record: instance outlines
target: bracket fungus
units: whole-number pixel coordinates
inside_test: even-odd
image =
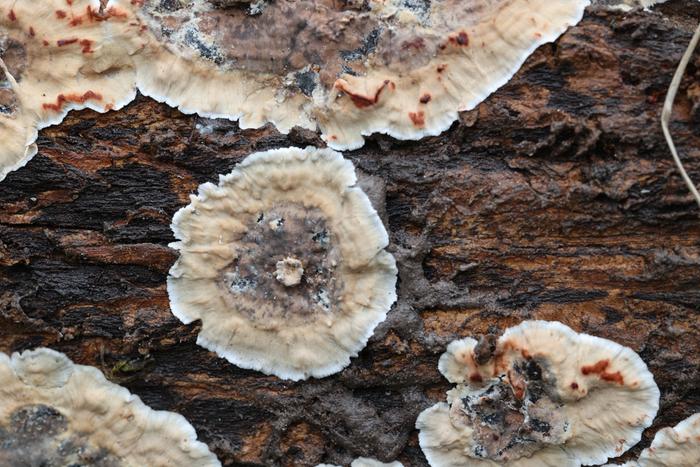
[[[312,130],[319,126],[328,145],[338,150],[362,147],[364,135],[380,132],[402,139],[416,139],[441,133],[457,118],[457,111],[471,109],[511,78],[524,61],[540,45],[554,40],[570,26],[580,21],[589,0],[438,0],[428,1],[372,0],[364,2],[292,0],[247,2],[199,0],[162,2],[154,0],[135,2],[136,13],[153,37],[150,47],[136,56],[139,90],[187,113],[195,112],[205,116],[239,119],[242,127],[257,127],[271,121],[284,133],[295,125]]]
[[[659,390],[645,364],[635,352],[612,341],[576,332],[559,322],[527,321],[505,331],[500,338],[484,337],[479,341],[467,338],[452,342],[439,360],[439,371],[457,387],[447,392],[447,403],[439,403],[422,412],[417,421],[420,445],[432,467],[505,465],[523,467],[546,466],[559,467],[603,464],[608,458],[618,456],[638,442],[644,429],[650,425],[658,409]]]
[[[0,465],[11,467],[28,466],[89,465],[97,467],[122,467],[140,466],[163,467],[213,467],[221,465],[205,444],[197,441],[195,430],[180,414],[163,411],[154,411],[126,389],[110,382],[96,368],[74,364],[64,354],[45,348],[8,355],[0,352]]]
[[[24,165],[37,151],[35,143],[38,129],[60,122],[69,110],[87,108],[101,112],[122,107],[136,96],[135,70],[130,66],[129,54],[134,53],[143,45],[130,24],[127,12],[113,7],[106,8],[99,0],[41,0],[17,0],[0,4],[0,142],[0,181],[7,173]]]
[[[170,245],[180,251],[180,257],[170,271],[168,286],[172,312],[185,324],[201,318],[203,326],[196,342],[239,366],[294,380],[326,376],[344,368],[365,345],[377,324],[383,321],[396,298],[395,287],[397,271],[393,257],[384,250],[388,243],[388,235],[379,217],[362,190],[357,185],[353,164],[333,150],[310,148],[287,148],[253,154],[240,163],[231,174],[220,176],[218,185],[207,183],[200,186],[198,196],[191,195],[191,203],[174,214],[172,227],[178,242]]]
[[[663,428],[657,432],[649,448],[643,450],[637,461],[627,462],[623,467],[697,467],[700,463],[700,413],[696,413],[673,427]]]

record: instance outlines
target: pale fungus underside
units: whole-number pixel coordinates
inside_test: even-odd
[[[620,455],[640,440],[642,431],[650,425],[658,409],[659,391],[644,363],[632,350],[610,341],[575,332],[557,322],[527,321],[508,330],[498,339],[484,337],[479,342],[470,338],[452,342],[440,360],[439,369],[449,381],[458,385],[448,392],[447,403],[439,403],[423,412],[418,419],[420,445],[433,467],[456,466],[504,465],[524,467],[597,465]]]
[[[170,467],[175,466],[216,467],[221,465],[205,444],[197,441],[194,429],[183,417],[175,413],[152,410],[126,389],[106,380],[101,372],[95,368],[73,364],[64,354],[44,348],[10,356],[0,353],[0,465],[9,467],[42,466],[70,467],[81,465],[96,467]]]
[[[323,376],[339,371],[364,347],[375,326],[384,319],[395,298],[396,267],[393,257],[383,249],[388,245],[387,233],[366,195],[358,188],[352,164],[331,150],[288,148],[250,155],[230,174],[220,177],[218,186],[210,183],[202,185],[190,204],[175,214],[172,227],[179,242],[172,245],[180,251],[180,258],[170,271],[168,289],[173,313],[185,323],[201,318],[203,326],[197,342],[240,366],[295,380]]]

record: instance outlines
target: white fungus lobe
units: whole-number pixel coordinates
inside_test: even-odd
[[[417,139],[447,130],[460,111],[472,109],[508,81],[537,46],[552,41],[581,19],[588,0],[466,0],[334,2],[330,0],[291,0],[244,2],[229,0],[162,1],[158,0],[17,0],[0,5],[0,112],[0,138],[7,143],[0,150],[0,180],[35,155],[37,129],[60,122],[69,110],[87,107],[102,112],[124,106],[134,98],[137,91],[188,113],[238,120],[241,128],[259,127],[271,121],[284,134],[295,126],[321,131],[323,139],[335,150],[362,147],[365,135],[382,132],[400,139]]]
[[[700,463],[700,413],[696,413],[673,427],[663,428],[657,432],[649,448],[643,450],[637,461],[627,462],[623,467],[697,467]]]
[[[189,204],[174,215],[172,227],[178,241],[172,245],[180,254],[167,279],[172,312],[185,324],[201,318],[202,326],[197,342],[237,365],[294,380],[326,376],[344,368],[365,345],[377,324],[383,320],[396,298],[395,287],[397,271],[393,257],[383,249],[389,244],[386,230],[368,198],[357,185],[353,164],[332,150],[287,148],[254,154],[246,158],[230,174],[220,176],[218,185],[204,183]]]
[[[642,431],[650,425],[658,409],[659,391],[650,372],[639,356],[630,349],[608,340],[575,332],[559,322],[527,321],[505,331],[501,337],[487,336],[478,340],[467,338],[452,342],[440,359],[439,371],[457,387],[447,392],[447,403],[439,403],[421,413],[417,421],[420,445],[432,467],[505,465],[515,467],[577,467],[583,465],[598,465],[620,455],[640,440]]]
[[[350,467],[403,467],[403,464],[397,461],[386,463],[379,461],[375,459],[363,457],[359,457],[351,462]],[[336,465],[332,464],[319,464],[315,467],[341,467]]]
[[[64,354],[44,348],[8,355],[0,352],[0,465],[8,467],[39,466],[67,466],[88,465],[94,467],[216,467],[221,465],[205,444],[197,441],[194,429],[180,414],[152,410],[126,389],[110,382],[96,368],[74,364]]]

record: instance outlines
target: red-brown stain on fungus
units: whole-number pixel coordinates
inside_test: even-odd
[[[534,33],[534,36],[539,39],[540,38],[542,37],[542,34],[538,32]]]
[[[436,71],[439,73],[443,73],[447,67],[449,65],[445,64],[442,64],[437,66]]]
[[[424,126],[425,122],[424,112],[423,111],[419,111],[417,112],[409,112],[408,115],[414,125],[419,127]]]
[[[144,4],[144,0],[131,0],[131,2],[130,3],[135,6],[142,7]]]
[[[59,94],[55,103],[44,103],[42,106],[44,110],[52,110],[56,112],[60,111],[65,103],[72,103],[83,104],[89,100],[101,101],[103,96],[90,90],[81,95],[76,93],[66,94]]]
[[[84,40],[80,40],[79,44],[82,48],[82,53],[85,54],[92,53],[93,51],[91,47],[93,42],[91,40],[87,39],[82,39]]]
[[[425,46],[425,42],[423,38],[421,37],[416,37],[416,38],[409,40],[403,42],[401,46],[403,50],[413,49],[420,50],[424,48]]]
[[[44,46],[49,46],[49,42],[47,40],[43,40],[42,42]]]
[[[82,24],[83,23],[83,19],[82,16],[75,16],[77,17],[73,17],[69,23],[70,26],[74,27]]]
[[[581,371],[583,375],[595,374],[599,374],[605,371],[605,370],[609,365],[609,360],[601,360],[592,365],[588,365],[581,367]]]
[[[469,378],[470,381],[475,383],[479,383],[483,382],[483,380],[482,376],[478,373],[475,372],[470,375]]]
[[[592,365],[583,366],[581,369],[582,374],[586,375],[593,374],[598,374],[602,380],[610,382],[614,382],[618,384],[623,385],[624,381],[623,377],[619,371],[613,373],[609,373],[605,371],[609,365],[609,360],[601,360]]]
[[[72,38],[70,39],[60,39],[56,41],[57,47],[61,47],[73,44],[78,42],[80,40],[76,38]]]
[[[460,31],[459,33],[453,36],[450,36],[448,39],[451,44],[462,46],[468,46],[469,44],[469,38],[468,34],[464,31]]]
[[[33,37],[35,36],[35,32],[34,28],[30,26],[29,29],[29,34],[32,38]]]
[[[369,97],[354,93],[347,88],[344,81],[337,81],[335,84],[336,89],[341,91],[348,95],[357,108],[365,108],[373,105],[377,103],[382,92],[389,85],[392,89],[395,88],[395,84],[389,80],[385,80],[382,85],[378,88],[373,97]]]
[[[65,11],[61,10],[57,10],[56,9],[55,14],[58,19],[62,19],[66,18],[67,14]]]
[[[570,386],[572,390],[576,390],[580,387],[579,386],[577,382],[572,382],[570,385]]]
[[[429,93],[425,93],[420,97],[419,102],[422,104],[427,104],[431,99],[432,98],[430,94]]]
[[[8,14],[7,16],[9,19],[9,20],[13,22],[16,21],[17,18],[15,13],[13,9],[11,9]]]

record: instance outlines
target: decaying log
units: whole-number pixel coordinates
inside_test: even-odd
[[[700,409],[700,222],[696,207],[676,171],[659,127],[660,108],[674,70],[700,17],[700,5],[690,0],[662,4],[651,13],[638,10],[625,14],[590,7],[583,21],[552,44],[541,47],[510,82],[444,134],[416,142],[400,142],[384,136],[371,136],[364,148],[346,154],[360,170],[385,184],[385,218],[400,271],[399,300],[363,352],[338,375],[295,383],[237,368],[195,344],[198,325],[183,325],[169,312],[165,281],[176,254],[170,248],[170,219],[202,182],[215,180],[251,152],[292,145],[322,145],[317,135],[304,130],[282,135],[270,127],[241,131],[235,123],[184,115],[144,97],[122,110],[101,115],[88,111],[72,113],[61,125],[41,131],[38,156],[0,184],[0,350],[10,352],[43,345],[65,352],[77,363],[96,366],[155,408],[181,412],[225,465],[306,466],[320,462],[345,463],[360,455],[403,462],[407,466],[426,466],[413,426],[418,412],[442,399],[450,385],[437,372],[437,360],[450,340],[537,318],[561,321],[577,330],[612,339],[636,350],[646,361],[663,393],[659,416],[640,444],[623,458],[634,458],[660,427],[672,425]],[[695,56],[681,85],[671,129],[691,177],[700,181],[700,55]]]

